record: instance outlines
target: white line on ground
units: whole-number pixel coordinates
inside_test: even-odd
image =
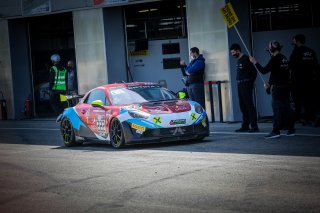
[[[268,132],[252,133],[244,133],[228,132],[210,132],[210,134],[222,134],[237,135],[252,135],[256,134],[257,135],[264,135],[268,134]],[[297,136],[303,136],[316,137],[320,137],[320,135],[318,134],[294,134]],[[285,136],[287,134],[280,134]]]
[[[267,132],[249,133],[242,133],[230,132],[222,131],[218,132],[214,131],[215,132],[210,132],[210,134],[219,134],[236,135],[264,135],[268,134]],[[59,129],[43,128],[0,128],[0,130],[32,130],[49,131],[59,131]],[[301,136],[316,137],[320,137],[320,134],[296,134],[296,136]],[[280,135],[284,135],[286,134],[282,134]]]
[[[0,128],[0,130],[36,130],[51,131],[57,131],[60,129],[56,129],[44,128]]]

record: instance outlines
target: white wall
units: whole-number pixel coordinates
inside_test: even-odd
[[[205,77],[206,81],[228,81],[228,84],[230,83],[228,41],[228,33],[227,28],[220,10],[225,4],[225,0],[203,0],[199,1],[187,0],[186,1],[188,32],[188,38],[189,48],[194,46],[198,47],[205,57],[206,61]],[[224,85],[223,89],[223,94],[224,94],[222,106],[224,121],[233,121],[233,106],[230,85]],[[206,92],[206,108],[210,119],[211,117],[208,105],[209,103],[209,94]],[[216,107],[215,112],[218,110]],[[218,98],[215,95],[214,98]]]
[[[0,89],[5,97],[4,98],[6,99],[8,115],[8,119],[13,119],[14,117],[14,107],[12,81],[12,71],[11,64],[10,51],[9,38],[8,21],[6,20],[0,20],[0,74]],[[0,95],[0,99],[2,99],[1,93]]]
[[[75,48],[77,61],[77,65],[79,92],[81,94],[86,92],[94,87],[106,84],[108,82],[107,73],[107,62],[105,46],[104,21],[103,12],[103,8],[99,8],[95,9],[85,10],[79,11],[73,11],[74,32]]]

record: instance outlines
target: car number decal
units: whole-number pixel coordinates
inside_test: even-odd
[[[104,136],[102,137],[106,137],[105,122],[105,116],[101,115],[97,115],[96,118],[96,122],[97,128],[99,135]]]
[[[153,118],[153,122],[156,124],[161,124],[162,122],[162,118],[158,116],[156,116]]]

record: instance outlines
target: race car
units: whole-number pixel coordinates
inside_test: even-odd
[[[189,140],[201,140],[209,135],[209,125],[207,115],[202,106],[196,102],[185,99],[179,99],[175,93],[164,87],[152,82],[132,82],[130,83],[118,83],[105,85],[97,87],[91,90],[82,97],[77,105],[67,108],[57,117],[57,122],[60,122],[60,128],[63,141],[66,147],[72,146],[86,142],[92,142],[96,141],[110,144],[115,148],[122,148],[125,144]],[[66,97],[67,100],[75,97]]]

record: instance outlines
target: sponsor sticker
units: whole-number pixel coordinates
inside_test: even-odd
[[[179,119],[175,120],[171,120],[170,122],[170,125],[177,125],[182,124],[186,124],[186,119]]]
[[[186,129],[185,131],[185,129],[181,127],[179,127],[175,128],[175,129],[171,131],[173,135],[181,135],[185,134]]]
[[[192,120],[196,120],[197,118],[196,114],[195,113],[191,113],[191,118]]]
[[[143,131],[137,130],[136,129],[136,133],[141,134],[143,134]]]
[[[187,110],[189,108],[187,106],[183,106],[182,104],[182,106],[176,105],[175,108],[177,111]]]
[[[153,122],[156,124],[161,124],[162,122],[162,118],[158,116],[156,116],[153,118]]]
[[[132,123],[131,126],[132,128],[137,130],[143,132],[146,130],[146,127],[142,126]],[[139,131],[138,133],[140,133]]]
[[[202,124],[205,128],[207,126],[206,119],[207,118],[204,118],[201,123],[202,123]]]

